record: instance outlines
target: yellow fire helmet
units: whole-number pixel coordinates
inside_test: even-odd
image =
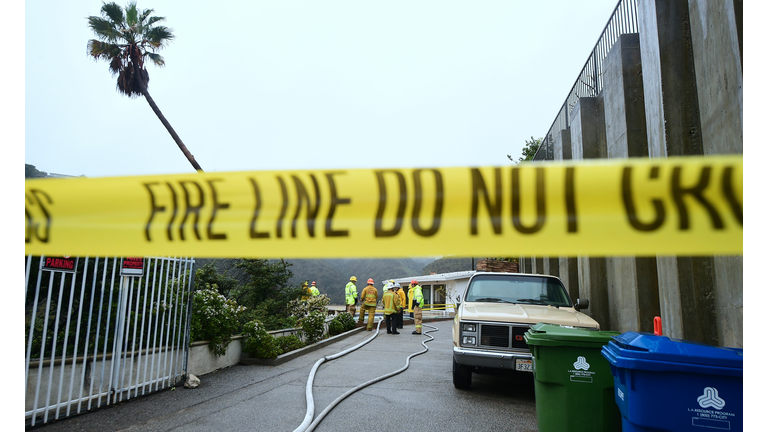
[[[351,276],[350,279],[350,281],[356,282],[357,280],[356,276]]]

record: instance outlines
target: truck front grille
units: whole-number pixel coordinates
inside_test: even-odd
[[[518,350],[516,349],[527,350],[529,348],[524,339],[524,335],[530,327],[526,326],[500,325],[480,324],[480,338],[479,345],[482,346]]]
[[[509,348],[510,339],[509,336],[509,326],[490,325],[481,325],[480,341],[480,345],[504,348]]]

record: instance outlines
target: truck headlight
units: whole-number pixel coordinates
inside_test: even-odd
[[[462,327],[462,330],[466,332],[476,332],[476,324],[470,323],[464,323]]]
[[[476,345],[476,337],[474,336],[463,336],[462,339],[462,345]]]

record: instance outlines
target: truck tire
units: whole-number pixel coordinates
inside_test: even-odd
[[[472,379],[472,371],[470,367],[463,365],[458,364],[453,358],[453,384],[456,389],[467,389],[471,387]]]

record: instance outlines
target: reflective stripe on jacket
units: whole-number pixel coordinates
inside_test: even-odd
[[[346,286],[345,290],[346,302],[347,305],[354,305],[357,298],[357,291],[356,286],[354,283],[350,281]]]
[[[363,305],[376,307],[378,299],[378,292],[376,288],[372,285],[367,285],[360,294]]]
[[[384,314],[389,315],[396,312],[400,309],[400,300],[398,295],[392,291],[389,290],[384,293],[382,297],[382,301],[384,309]]]
[[[420,285],[417,285],[413,286],[413,300],[418,307],[423,308],[424,304],[424,300],[422,292],[422,288]]]

